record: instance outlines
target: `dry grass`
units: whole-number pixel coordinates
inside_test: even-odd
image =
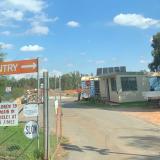
[[[151,109],[148,111],[144,111],[145,109],[142,111],[130,112],[126,111],[122,112],[125,114],[134,116],[138,118],[143,119],[146,121],[159,125],[160,125],[160,109]]]

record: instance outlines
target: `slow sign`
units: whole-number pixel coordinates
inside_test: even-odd
[[[30,121],[26,123],[24,129],[24,133],[27,138],[32,139],[38,136],[38,126],[37,122],[33,121]]]
[[[17,104],[13,103],[0,103],[0,126],[17,126],[18,124],[18,111]]]

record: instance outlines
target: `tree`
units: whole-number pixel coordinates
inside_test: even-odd
[[[3,61],[6,55],[3,51],[2,53],[2,48],[3,50],[2,45],[0,45],[0,62]]]
[[[2,80],[3,78],[3,76],[1,76],[0,79],[1,83],[0,88],[0,103],[1,101],[2,98],[1,98],[3,94],[2,90],[3,92],[4,83],[6,82]],[[3,61],[6,54],[2,52],[2,46],[0,44],[0,62]]]
[[[151,46],[153,47],[152,54],[153,58],[153,62],[151,62],[148,66],[151,71],[155,72],[159,70],[160,70],[160,32],[157,33],[157,34],[153,36],[153,38]]]

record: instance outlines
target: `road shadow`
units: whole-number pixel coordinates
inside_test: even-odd
[[[149,155],[141,154],[120,152],[112,151],[108,149],[104,148],[99,148],[91,146],[84,146],[80,147],[76,145],[70,144],[63,144],[61,145],[65,150],[70,151],[82,152],[84,153],[88,151],[95,152],[96,152],[101,155],[107,156],[112,155],[119,155],[128,156],[126,157],[131,156],[130,160],[135,160],[133,159],[138,160],[160,160],[160,155]],[[129,160],[128,157],[127,159]],[[135,159],[136,158],[138,159]]]
[[[147,149],[151,149],[158,148],[156,149],[160,148],[160,137],[154,136],[120,136],[122,137],[118,137],[122,139],[127,139],[127,141],[129,141],[128,145],[131,146],[138,148]]]
[[[127,160],[160,160],[160,156],[156,156],[144,157],[134,156],[136,157],[127,158]]]
[[[62,145],[63,149],[71,151],[83,152],[87,151],[91,151],[96,152],[102,155],[107,155],[108,153],[108,149],[101,149],[96,147],[90,146],[84,146],[80,147],[76,145],[68,144],[62,144],[61,147]]]

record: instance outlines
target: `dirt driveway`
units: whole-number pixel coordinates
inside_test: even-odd
[[[69,143],[62,146],[68,152],[68,156],[63,159],[66,160],[160,160],[160,130],[159,126],[149,123],[142,119],[140,119],[130,115],[122,113],[121,111],[111,110],[98,109],[79,105],[73,102],[65,102],[63,105],[63,135],[69,138]]]

